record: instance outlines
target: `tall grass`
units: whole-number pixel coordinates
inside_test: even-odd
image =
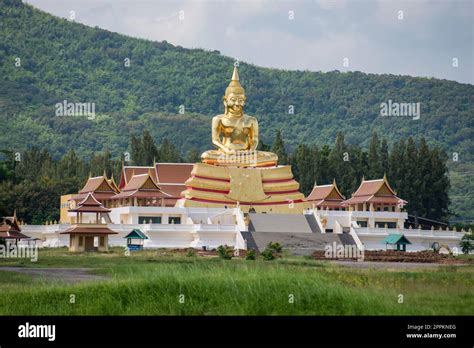
[[[126,257],[119,254],[99,255],[63,255],[57,252],[40,256],[37,266],[43,267],[63,265],[88,266],[94,268],[94,272],[106,276],[106,280],[69,284],[59,281],[41,280],[9,272],[0,272],[0,314],[5,315],[340,315],[461,314],[474,315],[473,276],[473,266],[459,268],[456,273],[451,270],[390,272],[378,270],[357,270],[344,268],[317,261],[299,258],[268,262],[258,261],[207,259],[159,252],[145,252]],[[398,294],[404,294],[404,303],[398,303]],[[75,295],[75,303],[70,303],[71,295]]]

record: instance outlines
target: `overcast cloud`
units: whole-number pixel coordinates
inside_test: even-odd
[[[71,11],[75,11],[75,21],[136,37],[168,42],[188,48],[202,48],[212,50],[219,50],[222,54],[264,67],[318,71],[347,70],[381,74],[386,73],[439,78],[474,84],[474,1],[422,0],[400,1],[380,0],[366,1],[346,0],[324,1],[274,1],[252,0],[226,1],[193,0],[183,1],[145,0],[27,0],[29,4],[60,17],[69,17]],[[453,58],[457,58],[459,66],[453,68]],[[344,58],[348,58],[349,66],[343,67]],[[398,18],[402,10],[403,20]],[[295,17],[290,20],[291,10]]]

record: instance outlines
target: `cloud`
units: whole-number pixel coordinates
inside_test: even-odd
[[[267,67],[329,71],[337,69],[344,70],[342,59],[348,56],[350,64],[349,69],[375,73],[388,73],[445,78],[474,84],[473,46],[474,38],[474,5],[472,1],[403,0],[395,1],[368,1],[324,0],[291,2],[287,1],[272,2],[268,0],[218,2],[193,0],[181,1],[142,1],[72,0],[65,2],[49,0],[29,0],[34,6],[60,16],[67,17],[71,8],[76,9],[76,21],[137,37],[168,42],[185,47],[216,50],[244,61]],[[451,63],[454,56],[461,62],[459,68],[453,68]],[[404,17],[402,21],[398,19],[398,13],[402,9]],[[290,20],[288,13],[294,10],[294,19]]]

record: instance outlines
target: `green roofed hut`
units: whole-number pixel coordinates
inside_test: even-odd
[[[392,245],[393,246],[393,250],[395,250],[395,244],[396,246],[396,250],[399,251],[406,251],[406,245],[411,244],[413,244],[402,234],[389,234],[384,238],[383,242],[384,242],[386,246],[386,251],[388,245]]]
[[[143,232],[138,229],[134,229],[128,234],[123,238],[127,238],[127,246],[130,251],[132,251],[143,250],[144,240],[149,238],[143,233]]]

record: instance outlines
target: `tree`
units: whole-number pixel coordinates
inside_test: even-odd
[[[193,148],[189,150],[186,157],[188,162],[191,163],[197,163],[201,161],[201,159],[200,154],[198,150],[194,148]]]
[[[156,146],[155,142],[150,134],[147,130],[144,130],[141,142],[142,150],[142,154],[143,156],[141,165],[148,166],[153,166],[155,161],[158,156],[159,159],[157,160],[162,161],[162,160]]]
[[[274,152],[278,157],[278,163],[283,165],[288,163],[288,156],[285,147],[281,132],[282,131],[278,130],[273,144],[272,147],[272,152]]]
[[[387,175],[389,174],[389,153],[387,141],[384,137],[381,142],[380,151],[380,164],[381,172],[382,172]]]
[[[300,191],[307,195],[311,192],[314,184],[313,171],[313,160],[311,156],[311,152],[309,148],[305,144],[300,144],[297,148],[295,154],[291,158],[291,162],[294,175],[297,180],[300,184]]]
[[[373,132],[369,147],[368,158],[369,169],[367,175],[369,179],[378,179],[383,176],[380,159],[380,143],[376,132]]]
[[[140,137],[136,137],[133,133],[131,136],[131,157],[132,162],[136,165],[141,165],[144,161],[144,157],[143,153],[142,144]]]
[[[158,155],[160,162],[168,163],[181,162],[181,160],[179,152],[175,146],[166,138],[165,138],[161,144],[158,151]]]

